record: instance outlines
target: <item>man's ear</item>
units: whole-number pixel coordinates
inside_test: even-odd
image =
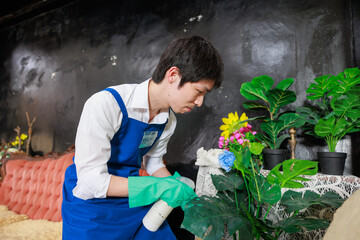
[[[181,79],[181,78],[180,74],[179,69],[175,66],[172,67],[167,70],[167,81],[171,84],[175,83],[176,82]]]

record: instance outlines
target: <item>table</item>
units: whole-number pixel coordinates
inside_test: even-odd
[[[306,176],[311,180],[306,182],[302,182],[305,187],[300,189],[293,189],[291,190],[302,192],[309,190],[313,191],[321,195],[328,191],[333,191],[337,193],[343,198],[347,198],[355,191],[360,188],[360,178],[350,175],[339,176],[331,175],[326,175],[319,173],[317,175],[311,176]],[[198,196],[206,195],[211,196],[215,196],[217,191],[212,183],[211,174],[222,174],[222,172],[219,168],[206,166],[199,166],[196,184],[196,192]],[[317,230],[299,234],[292,234],[291,237],[287,234],[281,235],[279,239],[293,239],[291,240],[300,239],[309,239],[313,240],[322,238],[326,230]],[[269,217],[273,222],[276,222],[283,219],[286,215],[283,208],[278,204],[273,206],[270,212]],[[266,176],[270,172],[266,170],[262,170],[262,173]],[[231,238],[225,238],[228,239],[233,239]]]

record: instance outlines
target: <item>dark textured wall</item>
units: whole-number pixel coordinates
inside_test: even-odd
[[[337,74],[345,68],[355,66],[354,54],[359,55],[358,31],[354,31],[354,21],[359,22],[359,6],[349,1],[337,0],[302,1],[258,0],[224,0],[210,1],[206,0],[156,1],[86,1],[78,0],[48,11],[13,25],[4,27],[0,32],[0,137],[9,140],[14,137],[13,128],[18,125],[27,130],[25,111],[37,117],[32,144],[33,150],[41,152],[56,151],[61,152],[74,143],[77,125],[84,102],[94,93],[108,86],[124,83],[139,83],[149,78],[164,47],[173,39],[185,36],[200,35],[210,40],[219,51],[225,63],[225,80],[221,88],[210,93],[206,98],[203,107],[184,115],[178,115],[178,124],[175,134],[170,142],[166,158],[171,169],[175,168],[195,179],[196,169],[196,151],[200,146],[206,149],[217,147],[217,140],[220,133],[221,118],[226,117],[228,112],[243,111],[242,103],[244,99],[240,95],[239,90],[242,83],[260,75],[270,75],[276,82],[289,77],[296,78],[292,90],[297,92],[298,100],[292,107],[301,106],[305,101],[306,89],[313,78],[325,74]],[[322,141],[300,137],[296,157],[304,159],[315,159],[317,150],[325,147]],[[350,139],[345,139],[339,148],[347,151],[352,147]],[[347,165],[347,173],[352,171],[351,153]],[[249,111],[248,116],[256,115]]]
[[[352,32],[351,30],[353,42],[352,44],[353,46],[354,64],[355,66],[360,67],[360,1],[357,1],[353,0],[350,7],[351,9],[350,13],[352,18],[351,24],[352,28]],[[360,133],[354,133],[356,134],[352,134],[352,151],[353,155],[352,160],[352,167],[351,172],[358,176],[360,176],[360,161],[359,163],[360,155]]]

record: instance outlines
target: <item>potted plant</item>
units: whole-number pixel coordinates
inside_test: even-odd
[[[360,70],[357,68],[348,68],[336,76],[326,75],[315,78],[313,83],[311,83],[307,90],[307,98],[313,101],[317,107],[311,107],[305,106],[296,110],[307,121],[303,127],[306,133],[325,139],[328,146],[329,152],[318,152],[318,156],[320,163],[320,168],[324,174],[342,175],[343,173],[347,153],[337,152],[335,150],[338,143],[346,134],[360,131]]]
[[[296,127],[302,126],[305,122],[300,116],[299,114],[291,112],[281,111],[280,110],[287,105],[296,101],[296,94],[288,88],[293,84],[294,80],[291,78],[285,79],[279,82],[275,88],[272,88],[274,80],[268,76],[264,75],[264,76],[257,77],[248,82],[243,83],[240,89],[240,94],[250,101],[243,102],[244,109],[255,110],[266,110],[269,114],[263,118],[264,122],[260,126],[262,133],[256,134],[256,138],[266,143],[267,149],[264,149],[264,165],[265,169],[271,169],[279,163],[285,160],[287,149],[279,149],[284,140],[291,136],[283,131]]]
[[[327,207],[339,207],[344,200],[334,192],[328,192],[322,196],[308,190],[304,194],[286,189],[299,188],[305,186],[299,181],[307,181],[306,175],[316,175],[318,162],[296,159],[286,160],[275,167],[265,176],[261,171],[261,157],[264,146],[255,138],[256,134],[246,122],[246,113],[239,118],[237,113],[230,113],[228,119],[224,121],[229,128],[223,127],[229,135],[221,135],[219,144],[224,151],[219,154],[219,164],[224,170],[222,175],[211,175],[212,181],[218,193],[214,197],[204,195],[189,202],[183,208],[185,216],[181,226],[203,240],[218,240],[225,236],[233,236],[233,239],[245,240],[254,238],[259,239],[272,240],[277,239],[284,233],[294,233],[328,227],[329,221],[320,217]],[[285,209],[284,218],[278,219],[279,212],[274,212],[272,207],[280,205],[279,209]],[[231,126],[240,126],[234,135]],[[314,215],[308,215],[305,209],[310,210]],[[282,165],[283,171],[279,171]]]

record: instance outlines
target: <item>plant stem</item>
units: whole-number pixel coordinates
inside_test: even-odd
[[[248,196],[249,206],[248,205],[249,211],[250,213],[251,197],[249,191],[249,187],[248,187],[246,179],[244,174],[242,171],[242,173],[244,180]]]
[[[295,212],[294,213],[292,217],[294,217],[298,214],[299,210],[298,210]]]
[[[261,200],[261,197],[257,181],[254,170],[254,165],[252,159],[252,158],[251,156],[250,163],[251,161],[253,175],[255,182],[256,186],[259,199],[258,198],[260,204]]]
[[[269,205],[269,207],[263,219],[265,221],[266,218],[272,206],[273,205]]]
[[[237,196],[236,191],[237,193],[236,188],[234,183],[234,189],[235,199],[236,205],[237,213],[240,214],[240,209],[239,211]],[[237,174],[236,172],[236,176],[239,176]]]

